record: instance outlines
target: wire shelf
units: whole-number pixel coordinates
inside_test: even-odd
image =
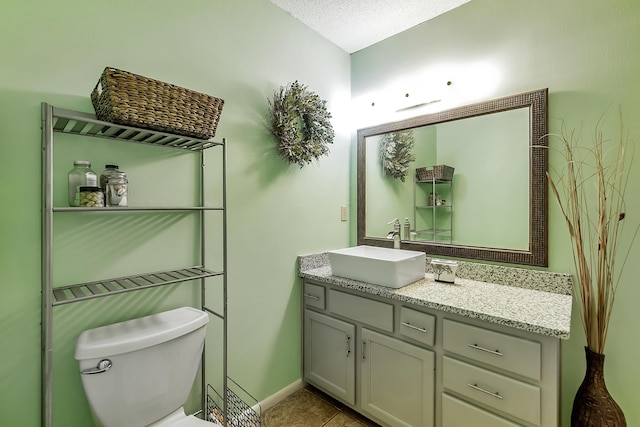
[[[106,122],[98,120],[91,114],[53,107],[53,131],[57,132],[119,140],[194,151],[199,151],[223,144],[217,142],[162,132]]]
[[[148,288],[166,285],[220,275],[223,273],[216,272],[205,269],[200,266],[195,266],[182,269],[162,271],[118,278],[104,280],[54,288],[53,291],[54,300],[52,304],[54,306],[121,293]]]

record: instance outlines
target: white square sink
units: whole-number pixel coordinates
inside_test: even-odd
[[[370,246],[357,246],[328,252],[329,260],[333,275],[392,288],[399,288],[425,278],[426,254],[421,252]]]

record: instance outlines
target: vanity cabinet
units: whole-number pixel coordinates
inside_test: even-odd
[[[405,302],[360,290],[304,279],[304,380],[322,390],[385,427],[423,427],[427,426],[448,427],[557,427],[559,423],[560,347],[559,339]]]
[[[386,302],[332,289],[326,289],[321,285],[304,282],[304,380],[384,426],[411,427],[434,427],[434,374],[435,358],[433,352],[398,338],[393,333],[397,332],[394,305]],[[417,329],[426,330],[416,317]],[[428,335],[423,332],[409,328],[412,333]],[[324,304],[319,306],[318,301],[325,296]]]
[[[421,180],[416,177],[414,180],[414,189],[413,194],[414,204],[414,214],[413,223],[415,230],[417,239],[423,241],[452,242],[453,238],[453,184],[452,180],[439,179],[425,180]]]

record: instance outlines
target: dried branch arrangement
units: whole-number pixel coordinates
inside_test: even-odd
[[[633,145],[626,133],[621,118],[619,132],[614,140],[605,139],[602,129],[602,120],[598,121],[593,132],[591,147],[583,143],[583,129],[570,130],[563,121],[560,135],[554,135],[561,141],[561,151],[565,160],[564,167],[552,176],[547,173],[553,194],[560,207],[570,234],[577,278],[575,284],[579,300],[582,320],[588,348],[603,355],[616,293],[622,271],[640,226],[636,226],[627,247],[619,254],[619,246],[627,216],[624,197],[629,177],[629,169],[633,156]]]

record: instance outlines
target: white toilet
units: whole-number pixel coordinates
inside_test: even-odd
[[[213,425],[194,416],[187,416],[183,408],[193,384],[201,359],[208,316],[205,312],[191,307],[183,307],[177,309],[81,332],[77,343],[75,357],[78,361],[84,388],[96,425],[100,427],[203,427]]]

